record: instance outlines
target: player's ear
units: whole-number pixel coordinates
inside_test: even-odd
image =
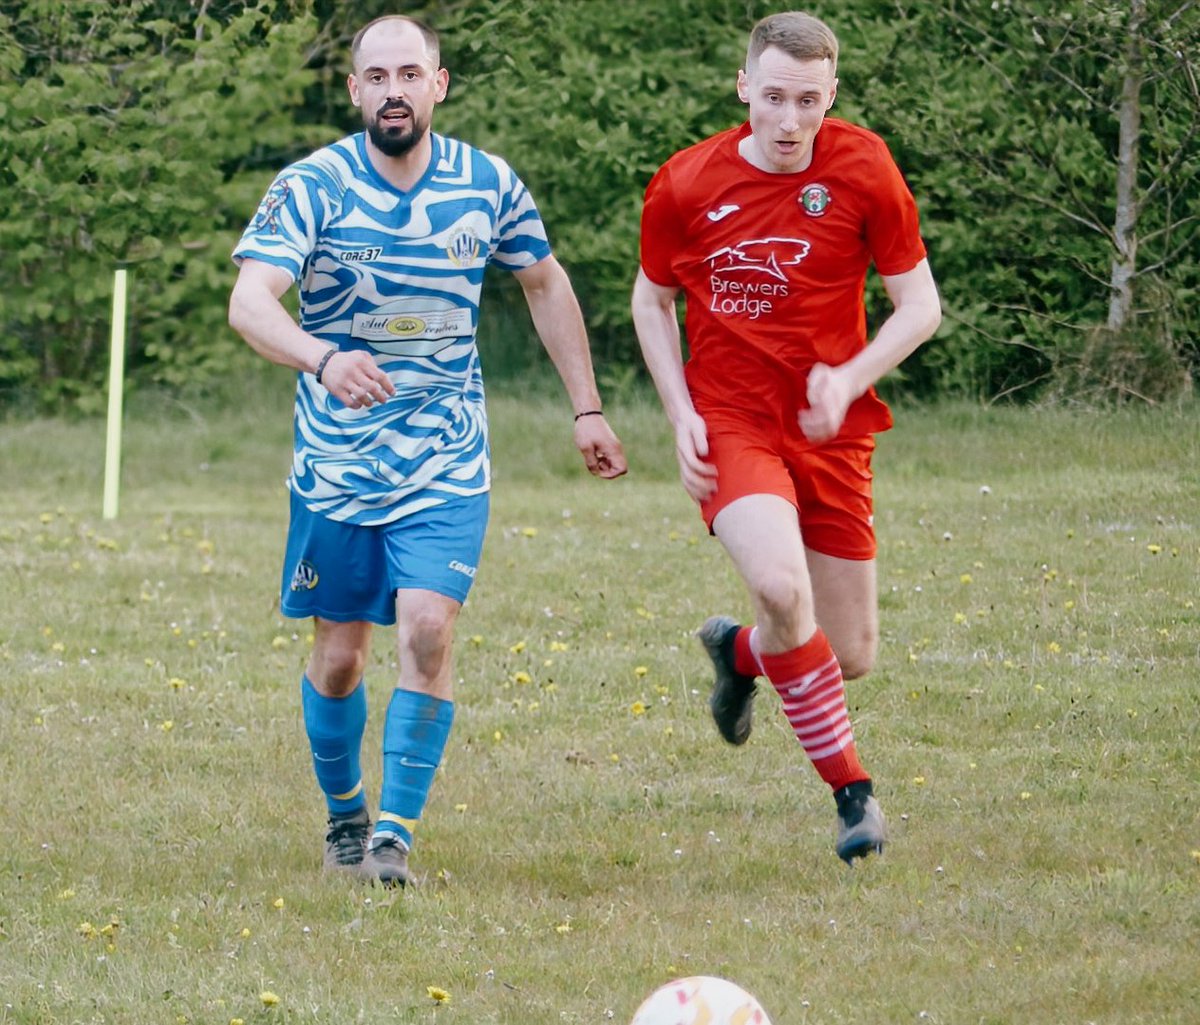
[[[444,100],[448,92],[450,77],[447,68],[439,68],[435,75],[435,102],[440,102]]]
[[[833,82],[830,98],[827,107],[827,111],[833,107],[836,98],[838,82],[839,81],[836,77]]]
[[[743,103],[749,103],[749,90],[747,76],[744,69],[739,69],[737,76],[737,81],[736,88],[738,99]]]
[[[355,75],[352,73],[347,76],[347,86],[352,104],[356,107],[362,106],[358,90],[358,83]]]

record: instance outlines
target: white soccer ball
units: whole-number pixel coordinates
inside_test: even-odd
[[[732,982],[722,978],[707,976],[694,976],[675,980],[657,989],[643,1002],[634,1015],[631,1025],[771,1025],[769,1018],[757,1000],[750,994]]]

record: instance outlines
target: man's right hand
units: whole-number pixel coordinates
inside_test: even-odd
[[[682,483],[688,494],[698,503],[705,501],[715,493],[717,485],[717,468],[705,460],[709,452],[706,424],[700,415],[692,411],[681,418],[675,425],[676,451]]]
[[[395,388],[387,374],[381,369],[370,354],[362,350],[338,351],[328,361],[321,376],[321,381],[335,398],[351,409],[366,408],[385,401],[395,393]]]

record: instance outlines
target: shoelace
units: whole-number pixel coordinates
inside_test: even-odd
[[[339,862],[361,859],[367,837],[367,824],[355,822],[336,822],[331,826],[325,840],[335,848],[337,858]]]

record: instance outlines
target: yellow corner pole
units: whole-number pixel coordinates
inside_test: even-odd
[[[103,519],[116,519],[118,507],[120,468],[126,318],[127,272],[124,268],[114,271],[114,282],[106,443],[106,457],[103,502]]]

